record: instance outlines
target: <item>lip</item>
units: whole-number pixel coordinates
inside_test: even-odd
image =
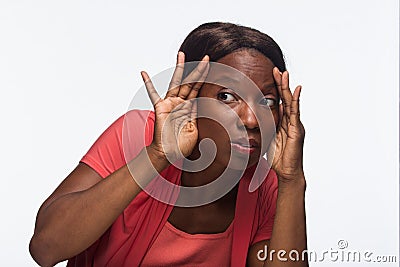
[[[239,139],[232,141],[231,144],[232,149],[241,153],[245,154],[249,154],[254,153],[259,146],[258,142],[255,139],[251,138],[248,139],[244,138],[239,138]]]

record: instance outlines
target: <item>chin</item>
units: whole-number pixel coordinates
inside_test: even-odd
[[[255,155],[251,155],[253,156],[247,158],[246,156],[236,155],[233,154],[229,163],[230,164],[226,164],[226,168],[232,169],[233,170],[237,170],[239,171],[244,170],[253,166],[259,162],[259,157]],[[227,162],[229,160],[228,158]]]

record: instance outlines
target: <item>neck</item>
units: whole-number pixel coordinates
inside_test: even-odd
[[[181,185],[188,187],[199,187],[210,183],[218,179],[222,179],[222,183],[230,184],[228,183],[230,182],[225,180],[233,179],[242,173],[237,170],[229,169],[222,167],[214,163],[202,171],[192,172],[182,171],[181,178]],[[215,201],[209,203],[226,209],[227,205],[230,207],[231,204],[235,205],[239,182],[238,182],[229,190],[228,190]],[[197,195],[195,191],[191,196],[192,199],[207,199],[206,195],[211,194],[211,195],[216,194],[212,189],[212,191],[204,193],[204,192]],[[223,171],[226,169],[225,173]],[[224,175],[221,177],[222,173]]]
[[[202,170],[198,171],[191,172],[187,171],[182,171],[181,180],[182,186],[192,187],[196,187],[208,184],[220,178],[223,179],[233,179],[238,176],[243,174],[244,171],[236,170],[227,167],[226,165],[213,161],[208,167]],[[203,163],[194,161],[199,157],[192,157],[193,153],[188,159],[192,162],[190,162],[190,169],[200,169],[200,166],[205,164]],[[189,164],[184,164],[184,169],[188,167]]]

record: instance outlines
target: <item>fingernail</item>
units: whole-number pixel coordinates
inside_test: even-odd
[[[184,52],[180,51],[179,51],[177,55],[177,62],[179,63],[184,60],[182,60],[184,57]]]
[[[274,69],[276,69],[282,76],[282,73],[279,69],[279,68],[275,66]]]
[[[202,62],[203,61],[209,58],[209,57],[210,56],[206,55],[202,58]]]
[[[144,82],[145,80],[145,72],[143,71],[141,71],[140,74],[143,80]]]

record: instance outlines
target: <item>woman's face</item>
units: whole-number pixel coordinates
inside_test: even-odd
[[[258,51],[250,49],[236,51],[227,55],[216,62],[231,67],[216,71],[211,65],[206,82],[200,90],[198,97],[217,101],[199,101],[198,108],[198,120],[199,140],[209,138],[213,140],[217,149],[214,164],[235,169],[243,169],[243,166],[250,167],[259,161],[260,156],[264,155],[274,135],[279,117],[278,106],[279,98],[273,76],[273,63]],[[232,68],[237,70],[229,71]]]

